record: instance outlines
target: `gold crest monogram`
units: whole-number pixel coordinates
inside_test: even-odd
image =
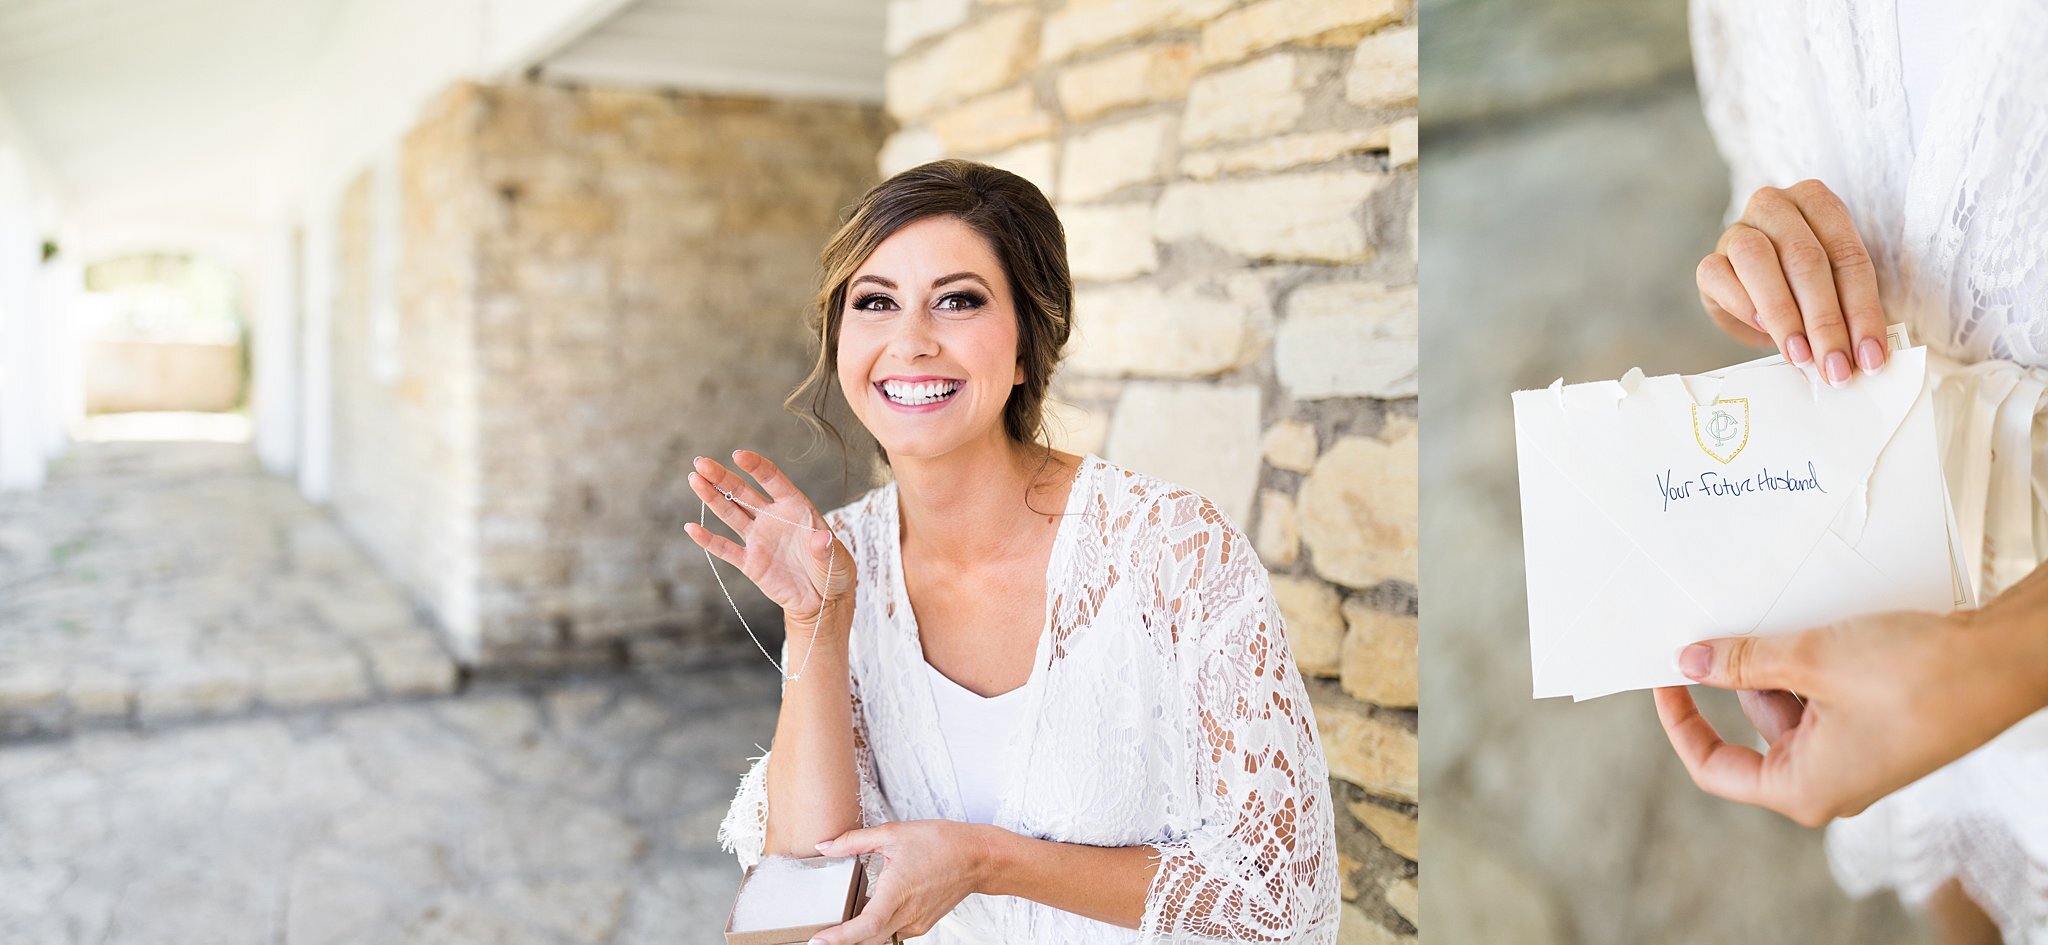
[[[1749,404],[1746,398],[1720,399],[1710,406],[1692,405],[1692,419],[1696,442],[1705,453],[1724,464],[1732,461],[1746,446],[1749,436],[1750,419]]]

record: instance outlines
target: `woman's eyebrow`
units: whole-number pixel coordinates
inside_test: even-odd
[[[987,281],[972,271],[962,271],[943,276],[933,281],[932,286],[935,289],[947,283],[964,278],[971,279],[979,283],[986,289],[992,290]]]

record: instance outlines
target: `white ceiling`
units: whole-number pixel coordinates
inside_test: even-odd
[[[885,66],[883,0],[637,0],[584,36],[541,61],[543,76],[588,82],[874,102],[881,101]]]
[[[539,64],[543,76],[584,82],[878,101],[882,89],[884,4],[877,0],[319,0],[0,0],[0,116],[54,182],[67,232],[136,232],[145,241],[176,233],[245,232],[307,207],[396,140],[427,99],[456,80],[513,78]]]

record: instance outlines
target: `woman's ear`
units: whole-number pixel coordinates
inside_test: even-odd
[[[1025,371],[1020,354],[1017,362],[1013,378],[1013,386],[1021,385],[1025,380]]]

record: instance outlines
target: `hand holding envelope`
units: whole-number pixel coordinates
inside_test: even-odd
[[[1959,603],[1924,347],[1897,350],[1880,374],[1859,374],[1839,389],[1775,358],[1698,376],[1628,374],[1621,379],[1514,393],[1529,598],[1534,695],[1585,699],[1625,690],[1688,684],[1675,661],[1685,644],[1710,637],[1793,632],[1851,616],[1893,610],[1949,611]]]

